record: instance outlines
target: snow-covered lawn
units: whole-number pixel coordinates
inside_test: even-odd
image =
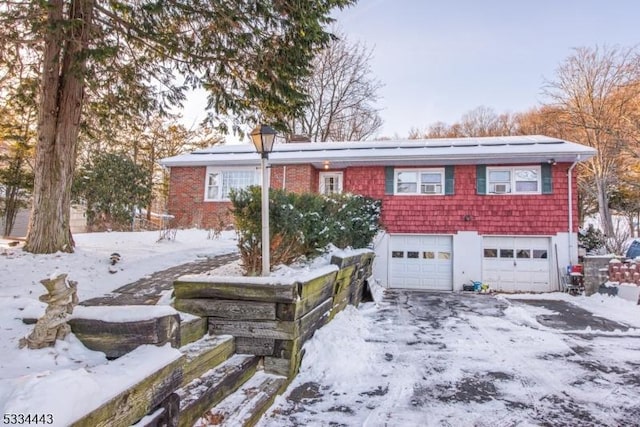
[[[72,335],[57,343],[55,347],[38,350],[18,349],[18,341],[34,328],[22,323],[22,317],[40,317],[46,306],[37,299],[46,290],[39,282],[55,273],[64,272],[69,274],[69,279],[77,281],[80,300],[100,296],[154,272],[206,256],[218,255],[236,250],[235,233],[225,232],[219,239],[208,240],[206,230],[180,230],[173,241],[158,241],[158,232],[112,233],[91,233],[75,235],[76,251],[72,254],[33,255],[8,245],[7,241],[0,240],[0,409],[2,413],[29,414],[53,414],[54,425],[64,426],[81,414],[117,393],[123,382],[143,377],[145,371],[180,355],[176,349],[148,347],[132,353],[126,357],[133,360],[140,359],[140,368],[136,372],[124,371],[121,366],[126,360],[107,362],[103,353],[90,351]],[[109,257],[114,251],[122,256],[114,274],[109,272]]]

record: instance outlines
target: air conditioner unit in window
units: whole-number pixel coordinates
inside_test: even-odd
[[[421,188],[423,194],[435,194],[439,193],[439,185],[435,184],[422,184]]]
[[[493,184],[493,193],[501,194],[510,192],[509,184]]]

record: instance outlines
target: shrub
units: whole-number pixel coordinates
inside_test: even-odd
[[[380,229],[381,201],[357,195],[343,194],[330,196],[326,199],[328,206],[328,216],[332,220],[327,222],[332,228],[330,235],[333,244],[340,248],[352,247],[353,248],[362,248],[367,247]]]
[[[380,228],[380,212],[381,202],[363,196],[339,195],[329,197],[308,193],[303,194],[289,193],[282,190],[270,189],[269,197],[270,231],[270,252],[272,265],[284,264],[288,265],[302,258],[310,259],[322,254],[330,243],[340,248],[352,247],[357,248],[367,247]],[[235,223],[238,234],[238,244],[245,273],[249,275],[259,274],[261,270],[261,188],[256,186],[243,190],[231,192],[230,196]]]
[[[591,223],[587,229],[581,229],[578,234],[578,238],[579,246],[583,247],[588,253],[599,250],[605,246],[605,237],[601,230],[594,227]]]
[[[148,182],[148,174],[146,170],[124,155],[112,153],[97,153],[91,159],[90,163],[80,168],[75,178],[72,193],[76,201],[85,200],[87,208],[87,221],[90,228],[101,230],[107,229],[122,230],[130,229],[134,210],[137,206],[148,206],[151,196],[151,189]]]

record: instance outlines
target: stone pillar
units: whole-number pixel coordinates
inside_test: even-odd
[[[610,256],[585,256],[583,261],[584,267],[584,283],[586,296],[597,292],[600,285],[608,280],[608,273],[605,272],[601,273],[601,270],[608,271],[609,263],[613,257]]]

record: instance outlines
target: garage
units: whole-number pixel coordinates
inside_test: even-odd
[[[501,237],[493,236],[483,238],[483,282],[489,284],[492,289],[508,292],[544,292],[551,291],[550,280],[550,239],[545,237]]]
[[[395,288],[452,291],[452,261],[453,256],[452,247],[452,237],[439,235],[391,235],[389,246],[389,281],[390,287]]]

